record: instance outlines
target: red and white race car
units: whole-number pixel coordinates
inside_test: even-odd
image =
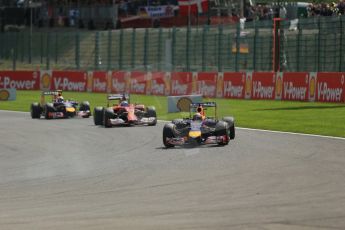
[[[107,97],[108,102],[106,107],[94,107],[94,125],[103,125],[104,127],[108,127],[124,125],[130,126],[131,125],[146,125],[153,126],[157,124],[157,117],[155,107],[151,106],[146,106],[142,104],[134,104],[130,103],[129,94],[109,94]],[[117,101],[117,103],[110,105],[113,100]]]

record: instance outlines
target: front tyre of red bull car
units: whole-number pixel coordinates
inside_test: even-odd
[[[79,108],[78,115],[83,118],[89,118],[91,116],[90,103],[87,101],[83,101],[79,106]]]
[[[31,104],[30,108],[30,112],[32,119],[38,119],[40,118],[42,113],[42,109],[39,103],[37,102],[35,102]]]
[[[174,130],[174,126],[176,126],[172,123],[167,123],[163,128],[163,143],[166,148],[171,148],[176,146],[173,144],[173,140],[175,137]]]
[[[150,126],[155,126],[157,123],[157,117],[156,110],[154,106],[148,106],[146,109],[146,116],[144,116],[148,119],[148,123],[146,123]]]

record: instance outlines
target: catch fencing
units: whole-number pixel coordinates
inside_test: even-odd
[[[228,71],[272,71],[273,65],[274,38],[273,33],[273,20],[247,22],[243,24],[210,26],[206,25],[182,28],[139,28],[102,31],[71,30],[67,32],[55,31],[31,32],[27,30],[16,32],[0,33],[0,69],[20,70],[27,69],[86,70],[169,71],[193,71],[202,72],[215,71],[219,72]],[[345,16],[336,17],[319,17],[299,19],[297,24],[294,20],[282,20],[279,32],[279,55],[280,71],[335,72],[345,72],[344,44]]]

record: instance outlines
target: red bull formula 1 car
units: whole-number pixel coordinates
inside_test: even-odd
[[[73,100],[64,100],[62,96],[62,90],[57,90],[55,91],[42,91],[40,103],[36,102],[32,103],[30,109],[31,117],[34,119],[38,119],[42,116],[47,119],[60,118],[68,118],[78,116],[78,117],[87,118],[91,116],[90,105],[88,101],[82,102],[79,106],[79,103]],[[52,100],[49,102],[46,101],[46,96],[51,96]]]
[[[119,126],[128,125],[126,126],[135,125],[144,125],[153,126],[157,124],[157,119],[155,107],[151,106],[146,106],[142,104],[134,104],[130,103],[130,99],[128,94],[109,94],[107,97],[108,102],[106,107],[94,107],[94,125],[102,125],[105,127]],[[117,103],[111,105],[111,101],[117,101]]]
[[[216,102],[207,102],[203,103],[194,103],[190,104],[190,109],[189,118],[180,119],[176,119],[169,123],[165,124],[163,131],[163,143],[165,147],[170,148],[179,145],[183,145],[188,144],[193,145],[212,144],[223,145],[227,145],[229,141],[235,138],[235,125],[234,118],[230,116],[229,117],[225,117],[221,120],[218,120],[217,115],[217,106]],[[208,108],[214,108],[214,117],[207,117],[205,113]]]

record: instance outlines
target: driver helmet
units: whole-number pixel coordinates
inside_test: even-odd
[[[127,101],[122,101],[120,104],[120,106],[126,107],[130,105],[129,104]]]
[[[62,93],[63,92],[59,91],[56,99],[57,100],[55,101],[60,103],[64,101],[64,99],[62,95]]]
[[[197,120],[202,121],[202,115],[199,113],[195,113],[193,116],[193,120],[195,121],[199,121]]]
[[[62,103],[60,102],[64,102],[64,100],[62,96],[57,98],[57,102]]]

